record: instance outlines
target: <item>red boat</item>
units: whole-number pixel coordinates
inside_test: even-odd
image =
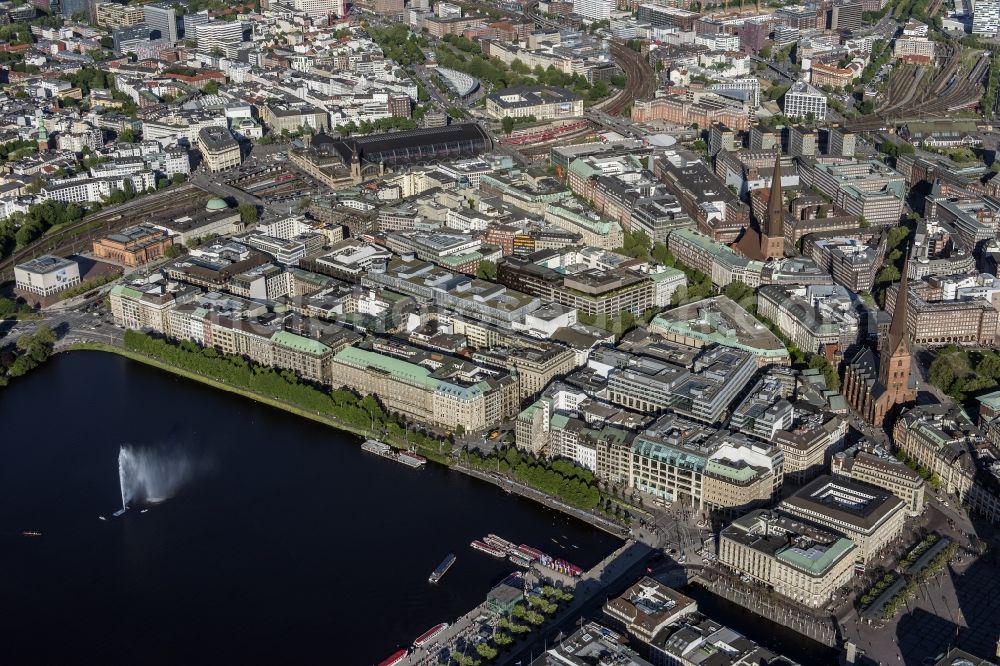
[[[397,651],[381,662],[380,662],[378,666],[393,666],[397,664],[403,660],[408,654],[408,650],[402,649]]]
[[[518,550],[534,559],[542,559],[545,555],[545,553],[537,549],[531,547],[524,544],[518,545]]]
[[[413,644],[414,646],[419,648],[428,643],[449,626],[449,623],[440,623],[427,631],[416,639]]]

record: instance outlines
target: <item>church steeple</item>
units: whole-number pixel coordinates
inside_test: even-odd
[[[361,164],[360,156],[359,156],[357,143],[355,142],[352,148],[351,163],[350,161],[351,174],[353,182],[358,183],[362,181]]]
[[[887,343],[884,349],[890,353],[894,353],[901,345],[905,351],[909,353],[909,345],[907,331],[908,303],[908,255],[904,260],[901,277],[898,286],[898,291],[894,305]],[[910,248],[906,247],[903,252],[908,253]]]
[[[36,110],[35,122],[36,130],[36,143],[40,152],[46,152],[49,147],[49,137],[45,127],[41,107]]]
[[[768,202],[766,227],[763,231],[769,236],[784,237],[783,228],[784,208],[783,195],[781,185],[781,155],[779,150],[776,154],[771,186]]]
[[[779,150],[776,154],[771,186],[768,199],[766,218],[760,226],[760,252],[764,259],[780,259],[784,257],[784,232],[783,228],[784,210],[784,204],[781,186],[781,154]]]
[[[909,247],[903,249],[905,258],[892,315],[888,337],[881,351],[880,368],[880,381],[891,392],[895,389],[900,391],[905,390],[909,377],[911,351],[908,333],[908,259]]]

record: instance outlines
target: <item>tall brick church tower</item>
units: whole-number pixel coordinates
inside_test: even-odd
[[[871,424],[880,428],[889,424],[885,423],[896,407],[916,400],[916,391],[910,380],[912,353],[908,337],[908,262],[904,262],[902,273],[893,310],[889,333],[878,355],[870,349],[863,349],[846,367],[842,393],[849,403]]]
[[[892,405],[907,401],[910,397],[909,380],[912,354],[908,338],[908,262],[904,262],[903,272],[899,284],[888,336],[885,344],[881,350],[879,369],[879,382],[885,388],[886,398]]]
[[[784,210],[784,204],[781,186],[781,157],[780,151],[776,154],[771,187],[768,200],[766,221],[761,230],[761,253],[765,259],[784,257],[784,232],[783,228]]]

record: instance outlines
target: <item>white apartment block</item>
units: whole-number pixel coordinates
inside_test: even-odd
[[[760,106],[760,83],[758,79],[754,78],[739,78],[729,80],[719,83],[709,84],[709,90],[717,92],[734,91],[744,92],[748,94],[747,103],[753,108]]]
[[[233,46],[242,42],[242,24],[238,21],[227,21],[215,20],[195,26],[195,32],[198,48],[207,51],[217,48],[224,49],[228,46]]]
[[[79,153],[82,152],[84,147],[88,148],[92,150],[97,150],[103,146],[103,134],[100,129],[96,128],[75,133],[60,133],[58,137],[58,148],[61,150],[66,150]]]
[[[912,36],[904,36],[896,39],[894,47],[894,54],[897,58],[911,56],[918,56],[922,57],[933,58],[935,53],[935,43],[927,38]]]
[[[301,12],[311,17],[318,18],[324,17],[331,13],[341,18],[344,18],[342,3],[338,0],[294,0],[293,6],[297,12]]]
[[[58,201],[64,203],[82,203],[101,200],[110,196],[116,190],[124,190],[126,181],[130,183],[136,192],[141,192],[151,188],[155,188],[155,174],[149,170],[127,176],[104,178],[85,178],[77,180],[63,181],[43,188],[41,195],[44,199]]]
[[[257,231],[262,234],[283,240],[291,240],[303,233],[314,231],[314,227],[308,224],[302,216],[290,216],[271,222],[258,224]]]
[[[612,12],[615,8],[615,3],[611,0],[574,0],[573,6],[575,13],[585,18],[595,21],[600,21],[609,20]]]
[[[995,36],[1000,28],[1000,0],[975,0],[973,9],[972,30],[972,34],[983,35],[990,37]]]
[[[252,234],[242,239],[246,244],[270,255],[280,264],[287,266],[296,266],[305,253],[306,249],[304,244],[298,242],[276,238],[262,234]]]
[[[825,95],[815,88],[804,82],[800,81],[793,84],[784,96],[784,115],[790,117],[805,117],[812,112],[816,121],[822,121],[826,120],[827,106],[827,100]]]

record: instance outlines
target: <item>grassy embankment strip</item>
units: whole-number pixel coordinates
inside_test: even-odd
[[[227,392],[237,394],[244,397],[335,428],[363,437],[371,435],[363,429],[344,422],[333,416],[321,414],[304,408],[293,403],[263,395],[257,392],[195,372],[172,366],[159,360],[141,353],[104,343],[89,342],[73,344],[67,351],[99,351],[113,353],[145,364],[213,387]],[[426,446],[417,446],[420,454],[442,464],[448,465],[447,457],[443,456]],[[391,441],[386,443],[401,445]]]

